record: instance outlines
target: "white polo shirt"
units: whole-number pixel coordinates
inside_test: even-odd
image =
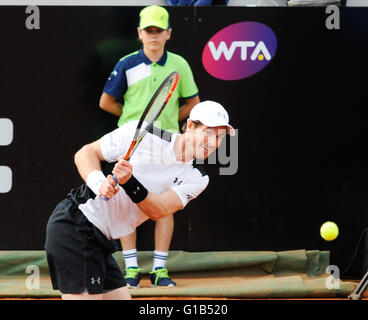
[[[197,197],[208,186],[209,178],[204,172],[194,165],[192,161],[184,163],[176,160],[173,148],[175,140],[179,134],[171,134],[166,132],[161,136],[162,131],[157,130],[152,133],[147,133],[139,145],[130,160],[133,167],[133,175],[151,192],[158,195],[169,189],[176,192],[185,207],[189,201]],[[87,219],[102,231],[108,239],[117,239],[134,232],[137,226],[149,219],[128,196],[121,186],[119,192],[108,202],[97,196],[83,204],[79,204],[79,209],[83,212]],[[120,156],[125,155],[133,138],[138,121],[131,121],[102,137],[100,143],[102,154],[107,162],[116,162]]]

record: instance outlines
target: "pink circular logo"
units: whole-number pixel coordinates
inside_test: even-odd
[[[214,77],[223,80],[240,80],[251,76],[257,73],[267,66],[276,53],[277,43],[277,39],[275,33],[267,26],[261,23],[255,22],[240,22],[226,27],[215,34],[206,44],[202,54],[202,62],[206,71]]]

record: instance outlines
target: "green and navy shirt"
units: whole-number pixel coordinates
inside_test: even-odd
[[[171,99],[158,119],[161,128],[168,131],[175,132],[179,132],[179,98],[187,99],[198,95],[198,89],[194,80],[193,74],[189,65],[183,57],[165,50],[164,54],[158,62],[152,63],[145,55],[142,49],[122,58],[116,65],[107,80],[103,91],[114,97],[123,104],[123,111],[118,123],[119,128],[123,124],[130,121],[140,119],[142,113],[155,92],[160,85],[169,74],[175,71],[180,74],[180,79],[177,87]]]

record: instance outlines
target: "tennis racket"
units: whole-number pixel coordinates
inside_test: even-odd
[[[124,158],[125,160],[129,161],[137,147],[142,140],[146,133],[152,129],[154,123],[160,115],[170,99],[174,92],[177,86],[180,76],[178,72],[173,72],[167,77],[156,91],[145,109],[138,123],[133,139],[129,148]],[[118,184],[118,180],[114,174],[113,177],[114,181]],[[102,196],[104,200],[108,201],[108,197]]]

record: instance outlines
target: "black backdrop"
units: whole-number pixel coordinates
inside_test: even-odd
[[[342,272],[350,261],[361,232],[368,226],[368,183],[366,79],[367,58],[368,10],[363,8],[341,8],[341,30],[327,30],[325,26],[325,8],[169,7],[174,35],[168,44],[168,49],[184,56],[192,67],[202,100],[209,99],[223,103],[229,111],[232,123],[239,131],[239,165],[236,175],[220,176],[215,165],[206,165],[211,181],[204,193],[175,216],[176,226],[171,249],[192,251],[317,249],[331,251],[331,263],[339,266]],[[0,54],[1,62],[0,85],[0,118],[10,118],[14,124],[14,139],[11,145],[0,147],[0,165],[10,166],[13,173],[13,187],[9,193],[0,194],[0,250],[43,250],[46,222],[55,205],[64,198],[70,188],[82,182],[73,163],[73,154],[84,144],[94,140],[116,127],[117,119],[98,108],[98,102],[105,80],[120,57],[140,47],[136,34],[137,17],[140,7],[40,7],[41,17],[40,30],[27,30],[25,26],[25,7],[0,7]],[[210,76],[202,67],[201,56],[205,44],[219,30],[231,24],[244,21],[258,21],[270,27],[278,38],[277,54],[266,68],[252,77],[237,81],[223,81]],[[320,225],[327,220],[335,221],[340,226],[340,235],[335,241],[327,242],[321,239],[319,233]],[[153,221],[139,227],[138,249],[153,250]],[[362,275],[360,259],[349,271],[350,276]]]

